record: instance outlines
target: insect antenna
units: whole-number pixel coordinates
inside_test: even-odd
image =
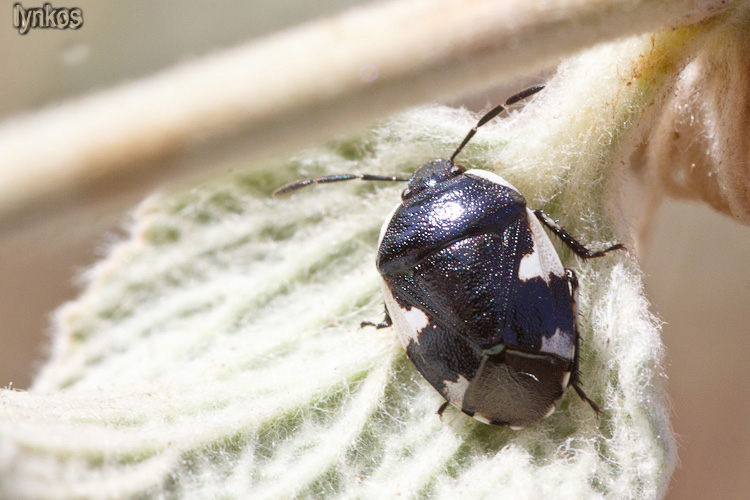
[[[337,175],[326,176],[299,180],[285,185],[275,190],[272,194],[273,197],[281,196],[313,184],[321,184],[359,179],[365,181],[407,182],[409,181],[409,178],[389,176],[385,176],[366,174],[335,174]]]
[[[545,85],[540,85],[538,86],[534,86],[521,91],[507,99],[505,103],[498,105],[485,114],[478,122],[476,126],[472,128],[450,158],[451,164],[455,158],[469,142],[477,132],[478,128],[484,125],[497,116],[509,106],[516,103],[521,100],[527,98],[543,89]]]
[[[407,182],[411,179],[403,177],[385,176],[366,174],[337,174],[333,175],[299,180],[285,185],[275,190],[271,195],[275,197],[282,196],[310,185],[346,181],[356,179],[367,181]],[[534,94],[542,90],[544,86],[540,85],[531,87],[521,91],[507,99],[504,104],[498,105],[485,114],[478,122],[476,126],[472,128],[450,158],[451,163],[473,137],[477,133],[477,129],[493,119],[509,106]]]

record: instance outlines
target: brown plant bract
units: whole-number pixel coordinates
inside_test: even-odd
[[[685,198],[703,200],[717,210],[745,224],[750,224],[750,29],[746,10],[740,21],[728,24],[711,34],[680,74],[673,91],[665,100],[645,149],[644,179],[652,190],[664,189],[669,195]]]

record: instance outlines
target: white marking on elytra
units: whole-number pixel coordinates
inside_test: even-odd
[[[572,335],[557,328],[551,337],[542,337],[542,343],[540,348],[540,352],[558,355],[564,359],[568,360],[572,360],[574,356],[575,344]]]
[[[552,403],[551,407],[550,407],[542,418],[543,419],[549,418],[556,410],[556,405]]]
[[[476,413],[473,416],[473,418],[481,422],[486,424],[491,425],[491,421],[486,417],[480,414]]]
[[[549,284],[551,275],[562,277],[566,274],[557,253],[549,237],[545,232],[541,224],[532,211],[527,208],[527,219],[532,236],[533,246],[533,251],[529,254],[524,255],[520,262],[518,276],[521,281],[527,281],[534,278],[540,278]]]
[[[443,381],[444,386],[443,389],[445,398],[451,403],[459,408],[463,406],[464,396],[470,384],[469,380],[461,375],[458,375],[457,381],[455,382],[448,380]]]
[[[520,262],[519,267],[518,276],[521,281],[527,281],[537,277],[542,278],[545,282],[549,283],[549,278],[548,274],[544,273],[542,269],[538,254],[535,250],[534,252],[524,255]]]
[[[549,418],[556,410],[556,406],[557,405],[553,404],[551,406],[541,418],[541,420],[543,420]],[[510,425],[512,426],[508,426],[511,430],[518,431],[526,428],[526,426],[514,426]]]
[[[395,299],[387,283],[381,278],[381,287],[383,294],[385,304],[392,321],[396,334],[405,350],[411,342],[419,343],[419,335],[429,323],[429,317],[422,311],[416,307],[408,308],[402,307]]]
[[[483,178],[490,181],[494,183],[508,188],[516,192],[520,192],[515,187],[506,180],[500,176],[494,173],[485,170],[477,169],[469,169],[464,174],[472,175]]]
[[[571,372],[564,372],[563,375],[562,385],[563,389],[566,389],[568,387],[571,375]]]

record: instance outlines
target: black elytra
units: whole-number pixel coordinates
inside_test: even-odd
[[[541,211],[529,209],[522,194],[499,175],[483,170],[468,170],[452,162],[480,127],[514,103],[543,89],[537,85],[518,93],[483,116],[468,134],[450,158],[427,162],[409,178],[354,174],[342,174],[298,181],[279,188],[273,195],[285,194],[308,185],[356,179],[408,182],[400,203],[382,229],[376,263],[380,275],[386,313],[383,323],[362,323],[382,328],[393,326],[399,339],[418,371],[448,402],[483,423],[521,428],[530,426],[551,415],[568,385],[598,413],[600,408],[582,391],[579,375],[579,338],[576,303],[578,284],[574,271],[564,268],[544,226],[554,233],[582,259],[594,258],[624,247],[620,243],[596,252],[589,251]]]

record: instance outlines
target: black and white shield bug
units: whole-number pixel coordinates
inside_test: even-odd
[[[377,261],[386,312],[385,320],[381,324],[363,323],[382,328],[393,326],[410,360],[431,385],[448,401],[439,410],[440,415],[449,402],[482,423],[520,428],[530,426],[551,415],[568,385],[598,413],[598,407],[582,390],[579,375],[579,340],[576,305],[578,283],[573,271],[564,267],[545,229],[545,225],[581,258],[590,259],[623,247],[619,244],[592,253],[542,212],[530,209],[521,193],[502,177],[484,170],[466,169],[453,161],[477,130],[508,106],[541,90],[542,85],[521,91],[483,116],[449,159],[427,162],[409,178],[354,174],[343,174],[298,181],[278,189],[274,195],[284,194],[307,185],[356,179],[409,182],[400,202],[381,230]]]

